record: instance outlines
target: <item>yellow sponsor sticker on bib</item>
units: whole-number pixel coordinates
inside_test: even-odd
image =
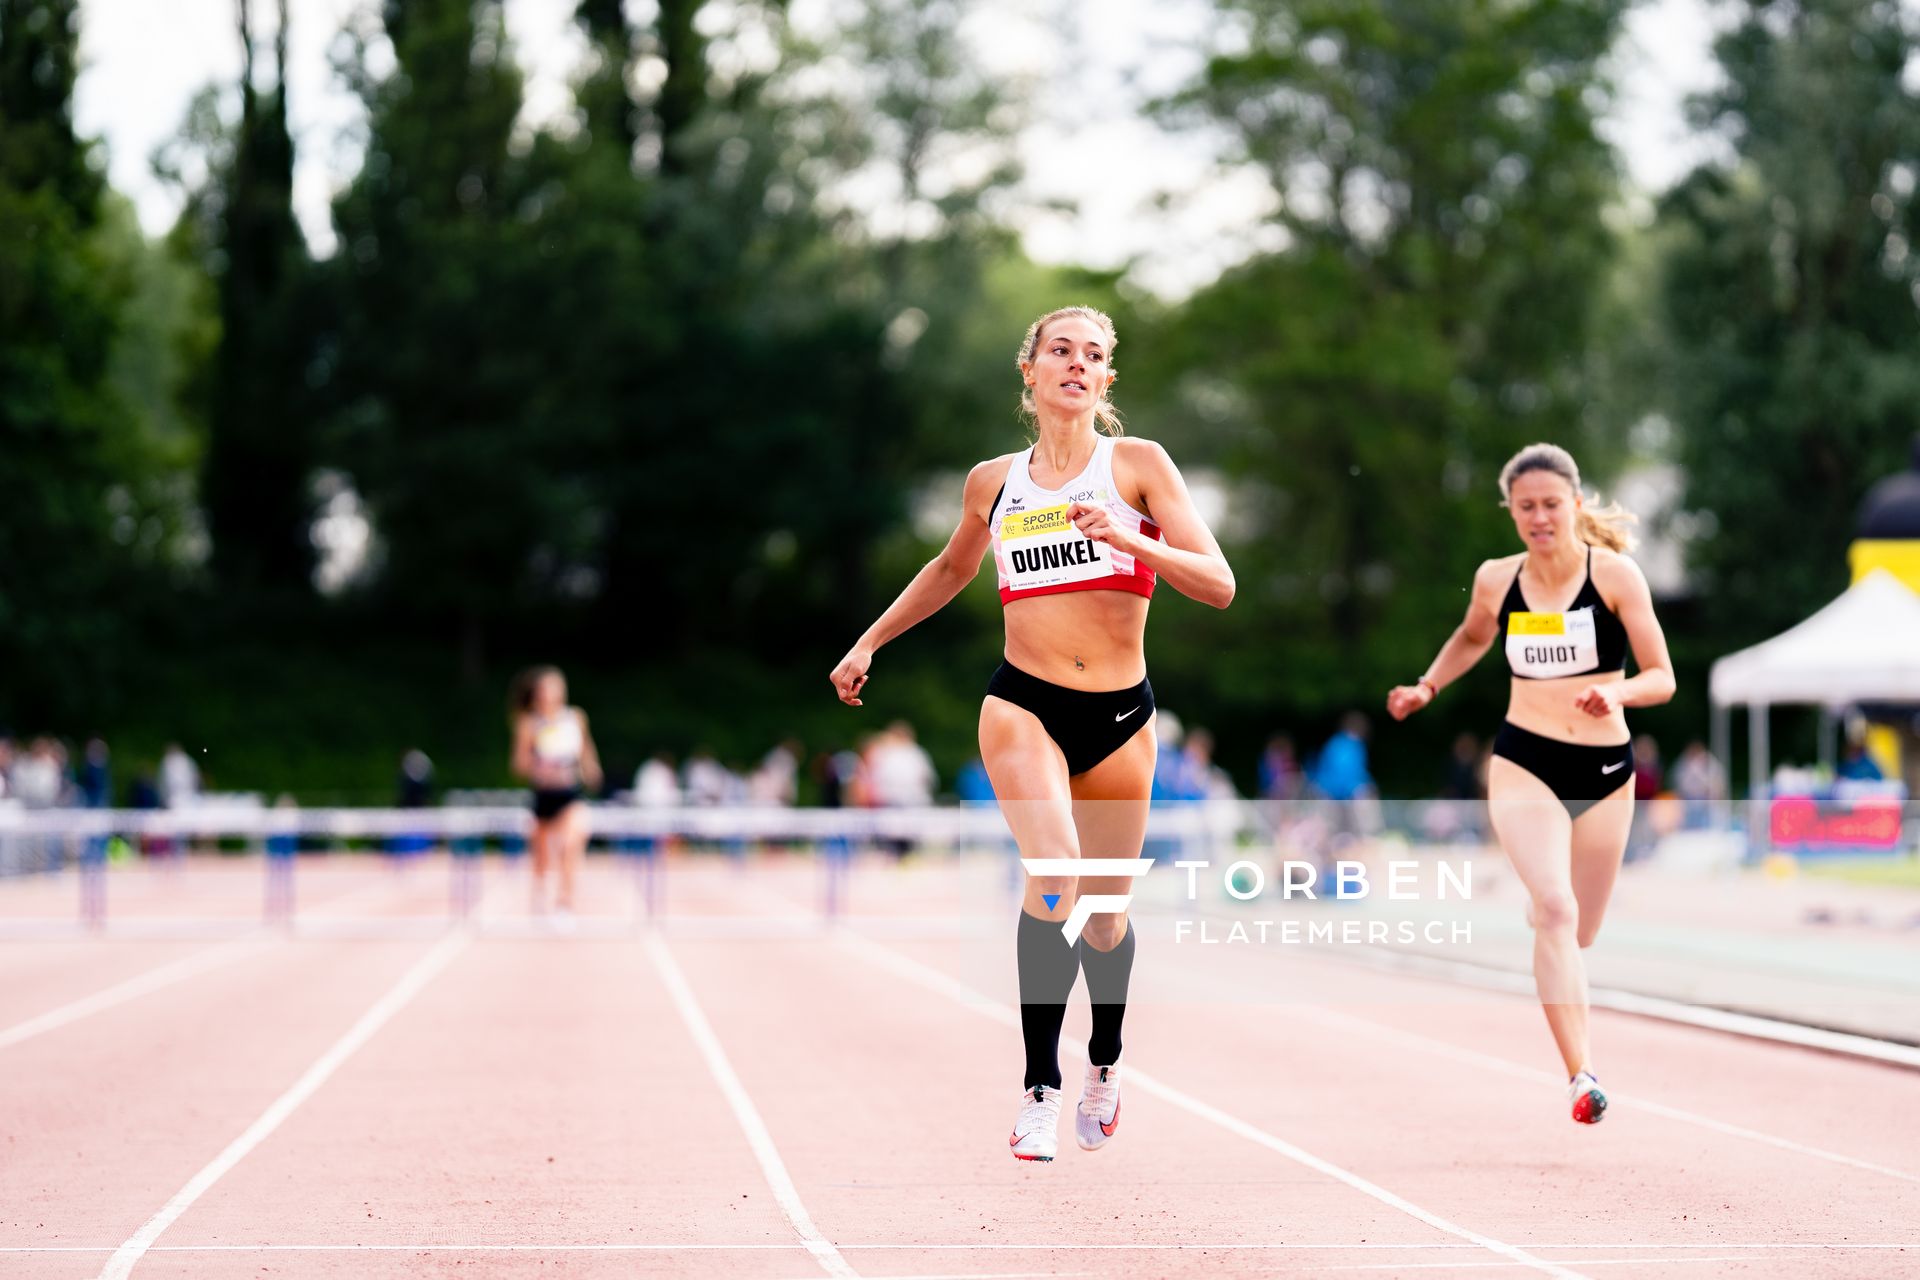
[[[1068,517],[1069,505],[1062,505],[1025,512],[1011,512],[1003,517],[1000,539],[1007,540],[1057,533],[1074,528]]]
[[[1566,635],[1565,615],[1561,613],[1515,612],[1509,616],[1509,635]]]

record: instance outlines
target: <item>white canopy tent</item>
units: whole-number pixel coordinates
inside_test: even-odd
[[[1710,678],[1713,749],[1722,762],[1730,758],[1730,707],[1743,704],[1749,708],[1751,796],[1762,796],[1769,774],[1768,710],[1774,704],[1813,704],[1830,713],[1861,702],[1920,703],[1920,596],[1884,570],[1875,570],[1809,618],[1780,635],[1714,662]]]

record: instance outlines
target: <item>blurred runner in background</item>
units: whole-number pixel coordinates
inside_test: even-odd
[[[527,779],[534,789],[532,845],[532,909],[537,916],[547,911],[547,873],[557,867],[556,924],[571,925],[577,880],[589,834],[587,810],[582,802],[585,792],[601,787],[601,766],[583,711],[568,704],[564,675],[553,666],[531,668],[515,680],[510,696],[513,725],[512,767],[515,774]]]

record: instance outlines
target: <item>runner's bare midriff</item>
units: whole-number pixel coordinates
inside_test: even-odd
[[[1018,599],[1004,606],[1006,633],[1005,656],[1009,663],[1035,677],[1063,687],[1085,691],[1106,691],[1131,687],[1145,678],[1144,631],[1149,605],[1148,599],[1132,592],[1113,590],[1086,590]]]
[[[1547,679],[1512,679],[1507,720],[1517,727],[1555,740],[1582,745],[1607,746],[1623,744],[1631,740],[1624,711],[1617,708],[1610,716],[1596,718],[1577,708],[1574,702],[1582,690],[1590,685],[1623,682],[1624,672],[1606,672]]]

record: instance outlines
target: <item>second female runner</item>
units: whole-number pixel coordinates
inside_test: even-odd
[[[1157,580],[1201,602],[1224,608],[1235,594],[1233,574],[1165,449],[1149,441],[1123,438],[1108,396],[1116,335],[1110,318],[1086,307],[1051,312],[1030,326],[1016,360],[1026,389],[1020,403],[1037,428],[1034,446],[975,465],[965,483],[963,515],[944,550],[927,565],[836,666],[830,678],[842,702],[858,707],[875,651],[948,603],[973,579],[988,548],[994,552],[1005,623],[1005,660],[988,683],[979,724],[980,751],[995,793],[1023,858],[1138,858],[1144,839],[1156,752],[1153,693],[1145,671],[1144,627]],[[1022,1103],[1008,1144],[1016,1159],[1047,1161],[1057,1154],[1062,1082],[1057,1043],[1077,973],[1085,971],[1092,1016],[1086,1078],[1076,1117],[1076,1137],[1083,1149],[1098,1149],[1118,1128],[1121,1027],[1134,953],[1134,935],[1124,912],[1093,915],[1074,945],[1062,933],[1077,894],[1127,894],[1127,877],[1034,878],[1027,882],[1016,936],[1025,1063]]]
[[[1622,861],[1633,813],[1633,763],[1625,708],[1664,704],[1676,690],[1670,659],[1646,580],[1627,554],[1626,512],[1587,510],[1572,455],[1552,444],[1535,444],[1508,460],[1498,482],[1526,551],[1484,562],[1476,573],[1466,617],[1419,680],[1390,691],[1387,708],[1397,721],[1422,709],[1477,662],[1496,641],[1502,641],[1512,677],[1508,717],[1495,738],[1488,778],[1488,808],[1498,839],[1530,896],[1534,973],[1538,995],[1570,1079],[1569,1096],[1575,1121],[1598,1123],[1608,1106],[1593,1069],[1584,963],[1580,952],[1597,937]],[[1629,679],[1624,669],[1629,647],[1640,670]]]

